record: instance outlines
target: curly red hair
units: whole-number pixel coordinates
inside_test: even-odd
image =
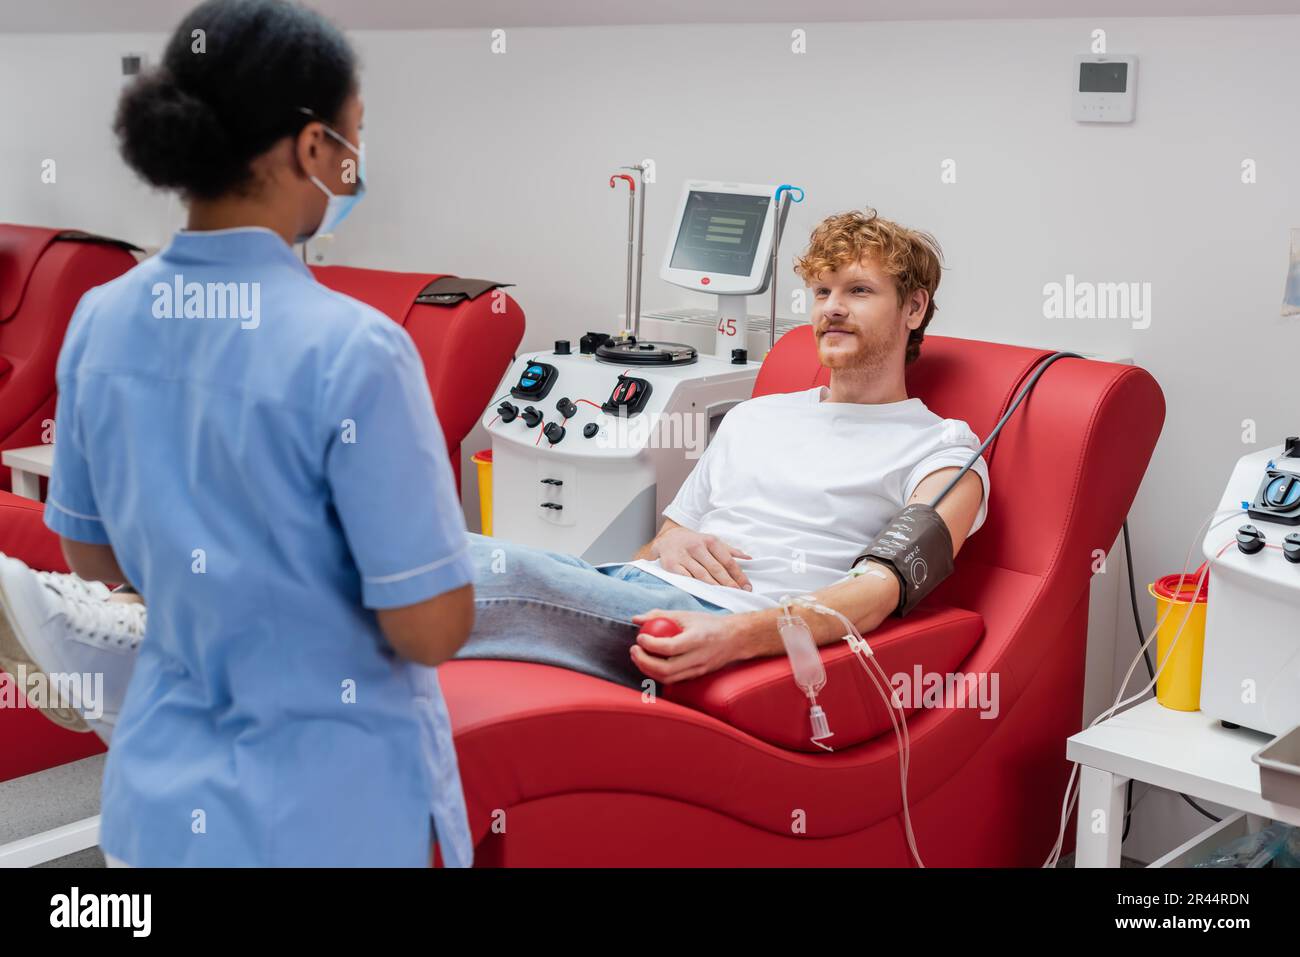
[[[795,271],[809,285],[825,273],[835,271],[869,257],[895,282],[900,307],[917,289],[925,289],[929,299],[923,322],[915,329],[910,331],[904,363],[912,363],[919,355],[925,331],[936,309],[935,296],[943,266],[941,249],[934,236],[879,217],[873,208],[855,210],[830,216],[814,229],[807,250],[796,260]]]

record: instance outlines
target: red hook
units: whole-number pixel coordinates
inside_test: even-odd
[[[624,180],[628,183],[630,190],[634,193],[636,188],[635,181],[632,176],[624,174],[616,174],[611,176],[609,183],[610,188],[615,188],[615,180]]]

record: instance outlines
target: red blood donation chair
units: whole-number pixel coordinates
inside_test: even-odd
[[[808,743],[808,702],[793,682],[785,656],[745,662],[674,687],[652,703],[633,690],[562,669],[530,663],[472,660],[447,662],[439,670],[451,715],[479,866],[706,865],[911,866],[903,828],[896,742],[886,711],[845,645],[822,648],[829,680],[818,698],[830,719],[835,753],[821,753]],[[1161,388],[1144,369],[1106,362],[1064,359],[1051,366],[987,451],[992,491],[985,525],[962,547],[954,574],[906,619],[892,619],[867,637],[887,675],[914,671],[997,675],[997,709],[911,707],[909,800],[919,852],[927,866],[1038,866],[1056,840],[1066,779],[1065,739],[1081,727],[1089,587],[1094,549],[1113,543],[1138,489],[1162,426],[1165,408]],[[1045,350],[927,335],[920,357],[908,370],[908,390],[941,416],[964,419],[979,436],[987,436]],[[787,333],[763,363],[755,394],[801,390],[829,382],[807,325]]]
[[[49,441],[47,423],[53,423],[55,404],[55,364],[74,307],[89,288],[108,282],[137,264],[127,244],[71,230],[0,224],[0,450],[38,445]],[[10,470],[0,465],[0,489],[10,489]]]

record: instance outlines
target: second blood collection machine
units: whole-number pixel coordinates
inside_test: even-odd
[[[1249,521],[1232,532],[1221,526],[1210,529],[1202,550],[1213,566],[1207,604],[1200,710],[1220,720],[1278,736],[1300,723],[1300,437],[1289,437],[1283,445],[1244,456],[1236,464],[1219,507],[1222,514],[1245,509]]]
[[[762,291],[772,277],[773,248],[779,248],[779,228],[790,199],[777,186],[693,181],[686,183],[661,276],[672,283],[720,296],[716,355],[702,355],[691,345],[638,339],[642,252],[633,239],[634,204],[638,194],[644,224],[644,183],[619,174],[609,181],[625,180],[629,186],[628,325],[616,334],[587,333],[574,350],[571,340],[557,341],[553,350],[521,354],[507,372],[499,399],[483,416],[493,449],[493,534],[506,540],[579,556],[594,564],[627,560],[654,536],[662,509],[670,503],[729,409],[751,396],[760,363],[749,360],[734,316],[745,314],[746,295]]]

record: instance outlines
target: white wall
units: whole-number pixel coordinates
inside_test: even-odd
[[[365,266],[446,271],[513,281],[529,321],[525,349],[607,326],[623,306],[624,194],[606,187],[613,166],[652,157],[660,180],[648,195],[647,263],[654,274],[683,177],[800,183],[809,199],[791,212],[789,252],[823,215],[870,202],[885,215],[936,233],[949,258],[933,332],[1133,356],[1161,381],[1169,406],[1165,430],[1130,519],[1143,610],[1152,621],[1142,584],[1179,567],[1194,529],[1216,503],[1233,462],[1243,453],[1242,420],[1256,421],[1260,446],[1300,432],[1292,381],[1300,322],[1279,317],[1290,226],[1300,226],[1300,124],[1296,123],[1294,54],[1300,47],[1300,17],[809,24],[807,55],[789,53],[789,28],[775,25],[606,28],[511,29],[506,55],[491,55],[486,31],[372,32],[355,35],[364,59],[369,192],[330,252],[332,260]],[[134,183],[115,155],[108,126],[116,93],[118,54],[162,49],[161,35],[0,35],[0,220],[86,227],[150,244],[161,241],[180,211]],[[1110,52],[1140,55],[1137,123],[1117,127],[1078,126],[1068,116],[1071,62],[1097,26],[1108,30]],[[1069,274],[1091,281],[1152,283],[1153,322],[1142,331],[1120,320],[1045,320],[1042,287]],[[1142,802],[1128,854],[1189,831],[1196,816],[1174,798],[1158,793]],[[702,303],[651,278],[644,304]],[[49,156],[58,160],[58,185],[41,185],[39,163]],[[956,160],[958,183],[940,183],[940,162]],[[1241,162],[1258,163],[1258,183],[1242,185]],[[474,523],[473,476],[466,470],[467,505]],[[479,435],[466,443],[466,454],[486,444]]]

